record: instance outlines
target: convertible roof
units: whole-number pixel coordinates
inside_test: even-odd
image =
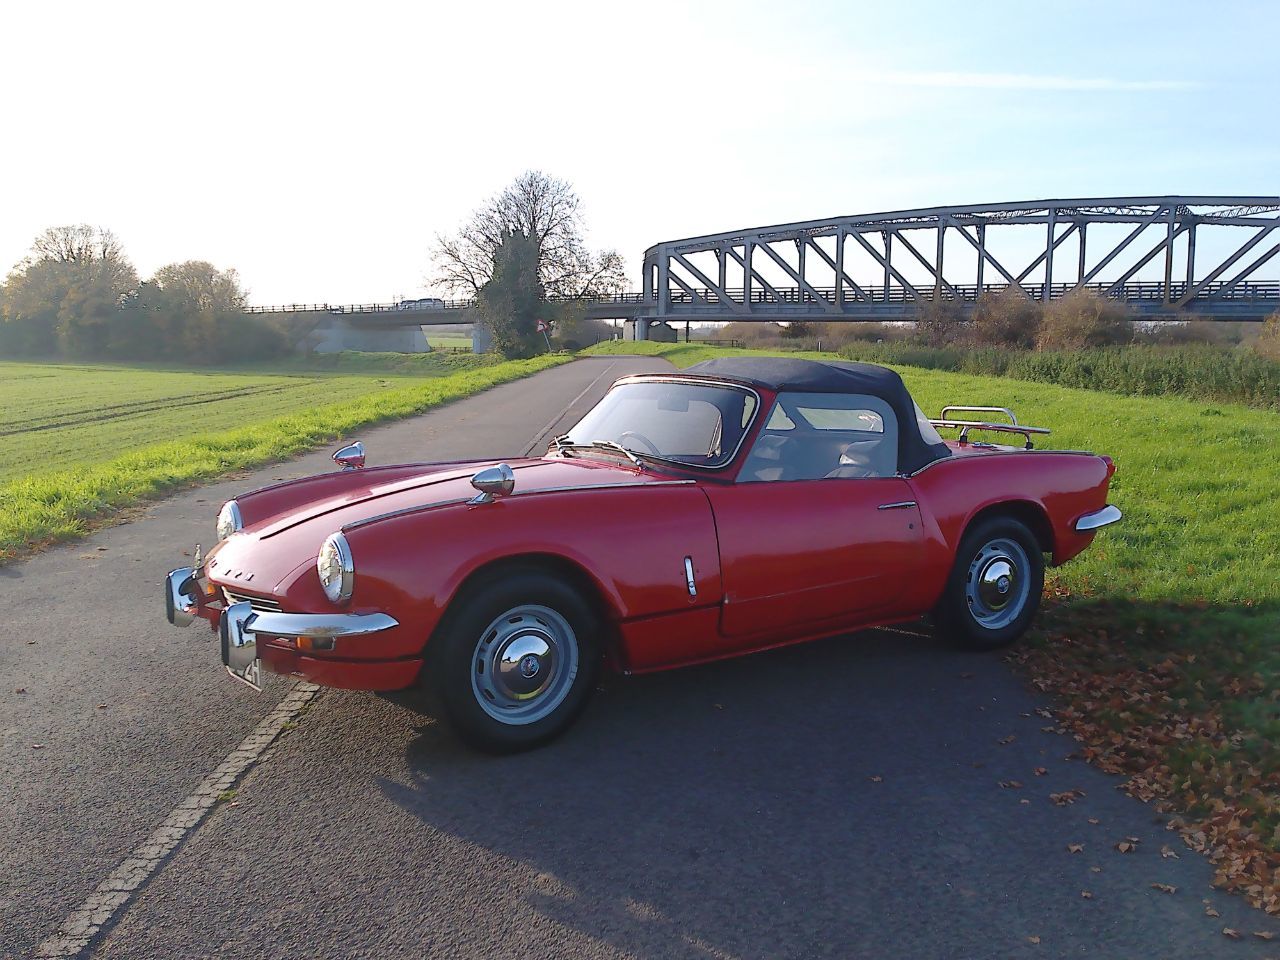
[[[822,361],[769,357],[727,357],[708,360],[688,367],[682,372],[693,375],[721,378],[777,391],[862,394],[881,398],[893,409],[898,421],[899,451],[898,461],[900,473],[912,473],[932,461],[950,455],[950,450],[945,444],[930,443],[921,435],[914,402],[900,376],[892,370],[878,365],[846,361]]]
[[[789,358],[763,357],[728,357],[707,360],[686,368],[686,373],[730,379],[777,391],[784,390],[807,392],[870,394],[888,400],[891,392],[907,392],[898,373],[882,366],[848,361],[818,361]]]

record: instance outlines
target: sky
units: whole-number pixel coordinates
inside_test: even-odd
[[[582,200],[591,245],[619,250],[637,287],[643,250],[660,241],[751,226],[923,206],[1072,197],[1177,194],[1280,195],[1280,59],[1274,52],[1280,4],[1157,2],[760,2],[530,3],[147,3],[67,2],[0,6],[0,130],[0,274],[19,261],[42,228],[84,222],[112,229],[144,277],[166,263],[198,258],[238,270],[253,303],[368,303],[431,294],[433,240],[524,170],[539,169],[572,182]]]

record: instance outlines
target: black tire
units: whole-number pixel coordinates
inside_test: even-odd
[[[942,596],[934,611],[934,619],[940,632],[962,648],[983,651],[997,649],[1013,643],[1027,630],[1038,609],[1043,590],[1045,564],[1039,543],[1027,526],[1013,517],[997,515],[981,520],[966,531],[956,555],[956,561]]]
[[[461,739],[481,750],[494,753],[511,753],[534,748],[558,736],[577,718],[594,689],[600,658],[600,621],[591,604],[571,584],[543,572],[518,569],[473,585],[457,597],[428,644],[422,682],[438,715],[445,719]]]

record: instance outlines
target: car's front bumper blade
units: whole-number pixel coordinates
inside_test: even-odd
[[[230,675],[260,690],[260,663],[257,642],[259,636],[298,640],[306,637],[314,646],[317,641],[328,641],[329,649],[338,638],[363,636],[398,626],[398,621],[384,613],[356,614],[337,613],[329,614],[299,614],[267,611],[255,612],[248,600],[228,605],[222,612],[219,625],[222,660]]]
[[[1077,519],[1073,525],[1075,532],[1090,532],[1117,522],[1122,518],[1122,513],[1118,508],[1112,505],[1108,505],[1100,510],[1085,514]]]

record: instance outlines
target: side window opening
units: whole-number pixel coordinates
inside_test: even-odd
[[[739,475],[741,482],[785,480],[848,479],[895,476],[897,468],[897,420],[886,401],[868,395],[787,393],[780,394]]]

